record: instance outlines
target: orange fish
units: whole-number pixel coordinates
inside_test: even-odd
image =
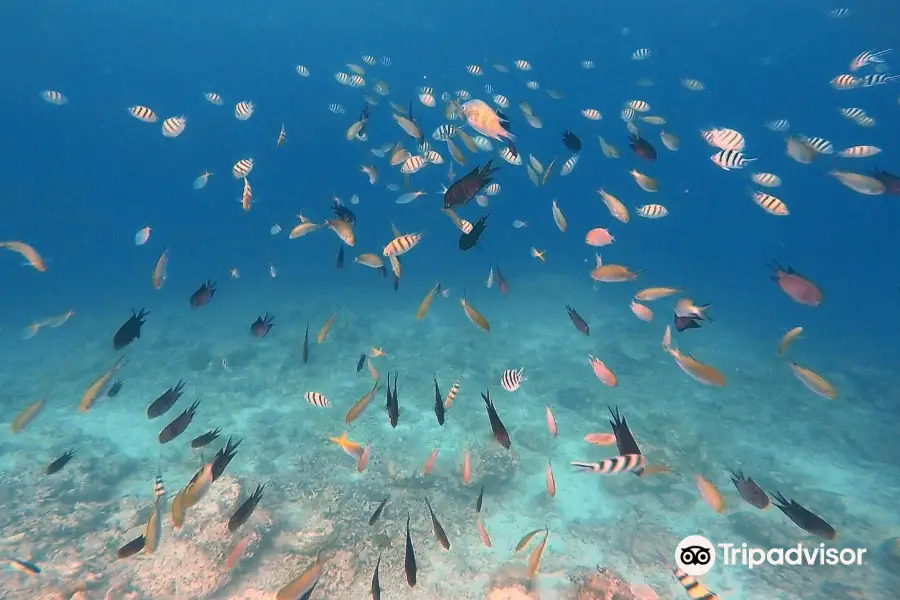
[[[243,188],[241,202],[242,208],[244,212],[248,212],[251,210],[252,200],[252,189],[249,183],[248,178],[244,177],[243,180]]]
[[[828,381],[807,367],[802,366],[795,362],[791,361],[791,369],[795,376],[812,392],[827,399],[834,400],[837,396],[837,391]]]
[[[589,443],[600,446],[616,445],[616,437],[614,433],[589,433],[584,436],[584,440]]]
[[[617,387],[617,377],[606,366],[600,359],[591,355],[588,355],[590,364],[595,375],[601,382],[610,387]]]
[[[316,338],[319,344],[323,343],[327,336],[333,323],[335,316],[335,312],[332,312],[322,327],[319,331]]]
[[[27,406],[15,417],[10,426],[12,433],[18,433],[23,429],[34,419],[44,406],[45,401],[41,399]]]
[[[90,385],[84,393],[79,404],[79,410],[86,413],[92,406],[96,400],[105,389],[111,378],[125,365],[125,357],[120,356],[113,365],[106,370],[103,374]]]
[[[479,535],[484,545],[489,548],[493,546],[490,537],[486,531],[480,518],[476,518],[476,524]]]
[[[714,485],[700,475],[695,475],[695,479],[701,496],[704,501],[714,512],[719,513],[723,512],[725,508],[724,501],[720,493]]]
[[[437,457],[438,459],[439,448],[435,447],[432,451],[424,466],[423,474],[426,476],[430,475],[436,463]]]
[[[156,289],[160,289],[164,284],[167,277],[167,271],[168,257],[167,248],[165,248],[159,256],[154,268],[151,279],[153,288]]]
[[[698,382],[708,385],[720,387],[725,385],[726,381],[725,377],[721,372],[714,368],[698,361],[691,356],[680,352],[680,351],[669,346],[664,349],[675,359],[676,364],[687,374]]]
[[[0,243],[0,248],[5,248],[21,255],[27,262],[29,266],[41,272],[46,271],[46,265],[44,260],[36,250],[31,246],[25,243],[17,241],[5,241]]]
[[[363,449],[361,445],[350,440],[347,436],[348,436],[347,432],[343,432],[340,437],[329,437],[329,441],[337,445],[346,453],[353,458],[358,460],[363,452]]]

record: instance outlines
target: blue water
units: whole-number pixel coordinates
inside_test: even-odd
[[[230,470],[243,499],[262,478],[270,482],[264,541],[305,526],[298,514],[324,508],[295,486],[314,479],[330,481],[329,505],[351,488],[377,504],[383,491],[420,503],[421,490],[443,494],[444,525],[476,548],[438,555],[426,513],[418,514],[426,592],[447,598],[485,598],[492,582],[480,580],[467,592],[441,586],[467,563],[485,573],[524,565],[524,556],[481,550],[469,511],[478,485],[456,491],[461,448],[479,444],[494,461],[516,460],[504,483],[496,546],[513,546],[523,532],[552,523],[544,570],[554,572],[541,598],[563,593],[569,579],[602,562],[630,581],[651,583],[661,598],[687,596],[648,548],[656,535],[677,540],[702,528],[710,539],[749,540],[768,545],[796,543],[802,532],[780,514],[749,517],[722,469],[736,467],[828,519],[842,533],[838,545],[865,544],[872,558],[864,571],[816,570],[760,578],[741,570],[710,575],[708,587],[732,598],[889,598],[897,587],[898,481],[896,339],[900,336],[896,197],[859,195],[825,175],[830,169],[900,171],[898,83],[840,92],[828,85],[860,51],[900,47],[888,4],[845,3],[852,15],[831,20],[826,3],[605,2],[590,6],[460,1],[440,8],[412,2],[266,6],[227,1],[158,6],[111,2],[7,6],[0,48],[8,58],[3,84],[0,238],[27,241],[49,261],[46,273],[21,266],[18,254],[0,253],[3,404],[10,421],[23,406],[45,396],[49,406],[24,433],[3,442],[3,480],[21,487],[2,501],[17,510],[39,495],[63,512],[88,482],[104,478],[101,456],[119,457],[121,477],[90,498],[98,511],[113,511],[126,493],[150,502],[153,474],[160,467],[173,495],[199,466],[185,441],[215,426],[246,440]],[[421,85],[489,100],[484,84],[507,96],[518,149],[547,163],[568,156],[558,132],[572,128],[585,145],[575,172],[536,189],[523,170],[495,158],[501,190],[485,210],[472,203],[458,211],[468,221],[490,211],[489,226],[478,248],[461,254],[451,222],[438,211],[450,155],[434,141],[447,163],[415,174],[411,186],[429,193],[408,205],[394,204],[401,175],[368,149],[406,138],[390,117],[389,100],[406,106]],[[698,302],[711,302],[714,321],[678,337],[679,347],[726,373],[727,388],[711,390],[685,377],[657,346],[670,316],[670,299],[656,301],[654,323],[642,324],[627,309],[635,290],[652,284],[682,287]],[[569,470],[567,461],[605,458],[580,440],[589,431],[606,431],[606,404],[619,404],[641,444],[663,453],[678,478],[600,482]],[[258,576],[276,562],[301,572],[317,549],[263,543],[226,584],[197,596],[135,588],[140,598],[251,598],[248,588],[276,592],[287,575]],[[12,572],[0,579],[0,597],[31,598],[28,594],[91,579],[82,571],[68,576],[53,548],[73,543],[64,533],[42,531],[38,521],[25,543],[0,550],[46,565],[42,581]],[[378,393],[361,426],[344,427],[340,415],[372,385],[351,370],[361,351],[384,346],[379,371],[400,370],[404,413],[398,430],[388,428]],[[128,349],[122,397],[77,416],[79,394],[116,359],[108,340],[134,308],[152,310],[142,338]],[[159,451],[143,407],[181,377],[205,404],[183,439]],[[334,269],[339,239],[327,229],[288,241],[297,212],[322,222],[335,195],[346,201],[358,194],[356,239],[342,270]],[[675,154],[662,147],[657,126],[638,123],[660,154],[652,165],[632,154],[618,112],[631,99],[646,100],[682,143]],[[837,149],[867,143],[884,150],[872,159],[820,156],[807,166],[784,155],[784,136],[763,126],[783,117],[793,132],[830,139]],[[404,260],[400,291],[351,259],[361,252],[378,252],[391,238],[390,224],[426,237]],[[799,324],[806,331],[790,355],[835,383],[840,397],[832,403],[807,392],[774,353],[781,334]],[[699,131],[712,125],[740,130],[756,163],[743,171],[720,171]],[[593,285],[588,275],[595,259],[583,232],[608,226],[617,243],[600,251],[605,261],[644,270],[637,283]],[[823,288],[826,301],[816,309],[793,303],[767,276],[771,258],[793,267]],[[387,462],[418,470],[434,444],[453,457],[448,479],[390,490]],[[785,183],[773,191],[792,211],[785,219],[764,214],[747,195],[752,170],[777,173]],[[490,385],[512,432],[514,460],[492,447],[478,392]],[[355,441],[383,448],[367,479],[354,479],[348,458],[326,442],[347,428]],[[341,580],[334,560],[325,598],[363,597],[377,551]],[[432,372],[444,390],[462,377],[461,405],[438,431],[430,410]],[[375,80],[387,81],[393,93],[371,109],[368,144],[344,140]],[[392,57],[392,66],[366,66],[367,90],[341,87],[332,76],[365,54]],[[132,104],[150,106],[162,119],[185,114],[188,128],[173,140],[127,114]],[[381,578],[403,598],[401,513],[386,534],[395,539]],[[347,551],[365,557],[367,506],[335,528]],[[313,336],[332,310],[338,313],[333,331],[305,366],[297,359],[307,321]],[[692,474],[702,472],[726,495],[727,515],[715,515],[698,500]],[[34,474],[70,446],[95,462],[70,467],[56,483]],[[253,210],[243,213],[230,165],[253,157]],[[128,563],[106,573],[96,548],[78,552],[103,589],[128,576]],[[629,225],[612,221],[594,191],[602,186],[633,210]],[[585,356],[600,355],[621,379],[612,391],[593,380]],[[463,291],[494,327],[487,336],[467,322],[457,302]],[[437,280],[451,290],[420,323],[413,318],[420,301]],[[67,325],[21,340],[27,324],[72,309]],[[220,283],[212,304],[191,312],[187,298],[208,277]],[[501,370],[524,366],[528,380],[514,397],[498,389]],[[334,413],[313,413],[301,395],[317,386],[333,397]],[[277,325],[266,340],[253,340],[246,330],[257,314],[275,313]],[[150,287],[151,270],[162,248],[170,249],[169,277],[161,291]],[[426,137],[444,121],[440,108],[413,105]],[[579,337],[562,310],[569,302],[592,324],[591,338]],[[553,461],[559,490],[552,503],[541,496],[545,460]],[[659,194],[642,193],[627,173],[633,167],[660,180]],[[562,438],[553,448],[542,421],[545,404],[556,409]],[[838,113],[838,107],[862,107],[877,123],[862,129]],[[670,215],[654,222],[633,216],[635,206],[664,203]],[[642,527],[648,543],[624,550],[604,537],[613,527],[632,542]],[[495,264],[513,288],[508,297],[483,284]],[[549,205],[555,197],[570,223],[565,235],[552,222]],[[250,121],[235,120],[233,104],[245,99],[258,106]],[[529,101],[544,128],[529,128],[516,104]],[[62,91],[70,102],[53,106],[38,96],[43,89]],[[497,153],[467,154],[459,176]],[[598,134],[621,150],[618,161],[601,155]],[[707,92],[689,92],[678,81],[684,76],[704,81]],[[148,244],[136,248],[132,236],[147,224],[153,228]],[[380,181],[372,186],[358,169],[376,164]],[[203,191],[190,186],[205,169],[215,173]],[[0,521],[5,537],[21,534],[21,523]],[[634,62],[630,53],[647,46],[651,59]],[[221,93],[225,106],[208,104],[204,92]],[[601,121],[583,119],[582,108],[600,109]],[[532,62],[530,73],[511,67],[518,58]],[[545,264],[528,255],[532,247],[547,251]],[[330,114],[329,103],[342,103],[348,114]],[[468,64],[482,65],[484,77],[467,74]],[[309,79],[296,75],[297,63],[310,68]],[[288,142],[274,146],[282,123]]]

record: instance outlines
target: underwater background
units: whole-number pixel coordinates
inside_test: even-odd
[[[4,54],[1,239],[25,241],[42,253],[47,271],[29,268],[15,252],[0,252],[0,379],[7,422],[39,399],[45,404],[26,428],[0,437],[0,557],[40,567],[40,574],[11,564],[0,573],[0,599],[93,598],[171,599],[270,598],[322,556],[325,562],[312,598],[367,598],[378,556],[384,598],[462,598],[689,598],[671,571],[675,546],[686,535],[766,547],[817,544],[869,550],[863,566],[718,567],[700,580],[724,599],[888,600],[900,587],[898,318],[897,197],[856,193],[827,174],[833,169],[900,172],[900,81],[841,91],[828,84],[861,52],[899,47],[891,3],[755,2],[459,2],[433,6],[419,2],[251,3],[24,2],[6,7],[0,46]],[[494,157],[499,194],[457,210],[468,221],[491,214],[479,246],[461,253],[458,231],[439,208],[451,158],[430,133],[448,119],[417,100],[420,86],[485,99],[504,93],[517,151],[558,165],[570,155],[559,134],[572,129],[585,145],[573,173],[534,187],[524,170],[488,152],[468,153],[458,177]],[[230,437],[243,440],[233,461],[176,532],[165,512],[158,550],[117,560],[116,550],[143,531],[159,473],[171,499]],[[705,386],[684,373],[660,346],[675,297],[649,302],[655,319],[643,323],[628,308],[636,291],[647,286],[672,286],[710,309],[711,321],[675,335],[679,348],[724,373],[725,387]],[[426,138],[446,161],[410,176],[410,189],[428,192],[410,204],[396,204],[404,176],[369,150],[384,143],[416,144],[395,124],[389,101],[411,108]],[[617,450],[585,443],[585,434],[609,431],[610,407],[618,407],[650,463],[671,471],[646,477],[582,473],[568,463],[613,458]],[[774,507],[763,512],[744,502],[730,480],[732,469],[820,515],[841,534],[835,541],[813,538]],[[354,211],[356,240],[340,270],[334,263],[342,242],[328,227],[289,241],[298,212],[323,224],[336,196]],[[394,225],[403,233],[424,232],[421,242],[403,258],[400,286],[352,260],[363,251],[381,255]],[[395,429],[383,412],[384,382],[361,418],[347,425],[342,415],[374,385],[370,369],[354,369],[361,353],[381,376],[397,371],[401,415]],[[796,133],[831,140],[837,149],[864,143],[883,150],[876,157],[853,159],[824,154],[803,165],[785,155],[785,137]],[[744,134],[753,164],[730,173],[716,167],[700,130],[730,127]],[[666,125],[636,124],[660,154],[651,165],[631,152],[620,111],[631,100],[645,100]],[[773,259],[815,282],[825,294],[817,308],[794,303],[769,276]],[[789,217],[767,215],[748,196],[751,171],[778,173]],[[657,202],[669,209],[666,218],[615,221],[595,192],[603,187],[631,208]],[[80,413],[79,398],[122,355],[121,391]],[[605,261],[641,270],[637,282],[597,283],[590,278],[597,251]],[[791,373],[790,359],[815,371],[838,390],[834,401],[816,395]],[[139,339],[120,351],[110,341],[123,322],[142,307],[150,311]],[[528,574],[529,550],[512,551],[525,532],[549,529],[538,573]],[[480,395],[488,388],[513,442],[509,451],[495,442]],[[184,396],[164,418],[148,420],[145,408],[179,380],[186,380]],[[160,445],[158,431],[198,398],[197,414],[183,436]],[[258,507],[238,532],[227,531],[228,518],[259,484],[267,485]],[[247,156],[254,160],[252,210],[241,208],[242,185],[229,168]],[[460,392],[441,427],[433,416],[434,377],[444,394],[458,379]],[[344,433],[373,452],[366,471],[329,439]],[[345,138],[366,94],[374,96],[365,142]],[[418,562],[418,584],[411,589],[404,574],[407,513]],[[335,81],[348,62],[365,66],[367,84],[360,90]],[[718,487],[726,507],[715,513],[697,490],[696,474]],[[606,386],[591,373],[587,355],[598,356],[617,376],[618,386]],[[489,334],[475,328],[459,305],[462,294],[492,324]],[[218,285],[210,304],[193,310],[188,298],[209,278]],[[616,243],[595,249],[583,237],[593,227],[608,227]],[[184,114],[187,128],[176,139],[160,135],[161,121]],[[514,393],[500,388],[503,371],[524,368],[525,379]],[[634,168],[658,180],[659,193],[643,192],[628,174]],[[169,260],[165,284],[155,290],[150,276],[164,248]],[[426,497],[450,539],[449,552],[436,543]],[[783,358],[775,351],[783,334],[798,325],[804,332]],[[270,334],[254,338],[249,325],[266,313],[276,316]],[[860,106],[876,123],[864,129],[838,111]],[[249,546],[240,564],[227,569],[225,556],[246,536]],[[154,109],[160,123],[141,123],[127,111],[136,104]],[[889,75],[900,48],[862,71]],[[415,318],[420,302],[438,281],[442,286],[425,318]],[[29,324],[74,310],[64,325],[29,330]],[[222,437],[198,451],[188,441],[216,427]],[[516,105],[524,99],[541,118],[542,128],[530,127]],[[69,449],[76,453],[65,469],[48,476],[46,466]],[[591,325],[586,337],[565,316],[568,303]],[[484,284],[497,267],[509,283],[508,295]],[[681,138],[677,153],[658,143],[663,129]],[[233,106],[252,100],[253,118],[236,120]],[[554,198],[569,222],[565,233],[552,220]],[[326,395],[332,405],[319,408],[303,398],[308,391]],[[597,135],[620,148],[616,160],[603,155]],[[461,481],[461,460],[469,451],[473,481]],[[334,323],[322,344],[313,338],[333,312]],[[489,549],[478,536],[476,516],[493,538]],[[421,470],[435,447],[440,455],[429,476]],[[556,495],[547,495],[547,461],[555,474]],[[42,90],[64,93],[67,103],[46,102]],[[548,434],[546,407],[552,409],[560,434]],[[787,133],[765,127],[777,118],[791,121]],[[387,97],[370,92],[376,79],[390,84]],[[374,526],[368,518],[386,496],[390,500]],[[370,163],[379,169],[375,185],[359,169]],[[683,77],[704,82],[704,92],[685,89]],[[306,327],[310,330],[309,361],[300,359]],[[213,173],[203,190],[191,185],[205,170]],[[136,246],[134,233],[148,225],[149,240]],[[604,114],[597,122],[581,116],[587,107]],[[206,101],[209,91],[222,95],[223,107]],[[645,61],[631,58],[642,47],[653,51]]]

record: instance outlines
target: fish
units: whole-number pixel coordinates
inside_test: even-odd
[[[116,332],[113,337],[113,349],[120,350],[131,344],[135,339],[139,339],[141,334],[141,329],[145,322],[145,318],[151,313],[143,308],[137,314],[132,309],[132,314],[121,326]]]
[[[159,443],[164,444],[170,442],[184,432],[191,422],[201,401],[196,399],[192,404],[161,430],[158,436]]]
[[[582,144],[580,138],[568,129],[562,132],[562,141],[565,147],[572,152],[579,153],[582,148]]]
[[[118,395],[124,385],[122,381],[118,380],[115,381],[107,392],[107,397],[114,397]]]
[[[790,366],[793,373],[798,380],[809,390],[818,395],[827,399],[833,400],[837,398],[837,391],[832,384],[820,375],[812,370],[791,360]]]
[[[803,327],[795,327],[784,334],[779,343],[777,353],[779,357],[783,356],[789,345],[795,341],[803,332]]]
[[[146,412],[148,419],[154,419],[168,412],[177,401],[183,395],[183,389],[186,384],[185,380],[179,380],[174,388],[172,387],[169,388],[148,406]]]
[[[336,269],[342,269],[344,265],[344,246],[342,243],[339,248],[339,251],[336,258]]]
[[[197,504],[207,493],[213,482],[213,463],[206,463],[195,474],[189,482],[176,497],[181,496],[180,505],[181,517],[182,521],[187,510]],[[176,509],[175,502],[173,499],[173,520]]]
[[[484,485],[482,485],[478,496],[476,500],[475,509],[475,513],[480,513],[482,508],[483,503],[484,491]]]
[[[577,467],[585,471],[589,471],[605,475],[616,475],[628,472],[633,472],[640,476],[646,464],[646,458],[639,454],[630,454],[617,456],[602,460],[597,463],[593,463],[577,461],[569,462],[572,466]]]
[[[225,469],[236,454],[237,449],[243,441],[239,439],[235,443],[230,436],[225,444],[215,455],[212,463],[211,472],[213,482],[219,478],[223,474]]]
[[[246,500],[242,503],[228,520],[228,530],[233,533],[235,531],[249,519],[262,497],[263,492],[265,488],[265,484],[257,485],[253,494]]]
[[[379,554],[373,574],[370,590],[371,600],[381,600],[381,590],[379,578],[379,572],[380,562],[382,557],[382,553]]]
[[[448,209],[467,204],[487,186],[493,181],[492,175],[499,170],[499,167],[492,167],[492,159],[480,167],[477,167],[470,172],[464,175],[450,185],[443,193],[443,208]]]
[[[258,316],[254,322],[250,326],[250,332],[252,337],[259,338],[266,337],[273,326],[274,315],[270,316],[266,312],[264,316]]]
[[[380,383],[379,379],[375,377],[375,381],[371,390],[369,391],[356,402],[348,411],[345,417],[345,424],[349,424],[358,418],[369,404],[377,391],[379,387]]]
[[[356,367],[356,373],[358,374],[363,368],[367,359],[367,355],[366,353],[362,353],[358,360]]]
[[[732,476],[731,480],[741,497],[750,505],[761,510],[768,509],[771,504],[769,497],[763,489],[750,478],[745,478],[742,472],[738,471],[731,471]]]
[[[324,567],[324,563],[320,551],[317,555],[315,563],[302,573],[279,590],[275,596],[275,600],[309,600],[312,590],[316,587]]]
[[[13,420],[10,426],[12,433],[18,433],[24,429],[37,415],[42,409],[45,403],[46,402],[42,399],[30,404],[20,411]]]
[[[784,268],[778,262],[773,260],[771,265],[768,265],[772,272],[770,277],[782,290],[787,295],[796,302],[807,306],[816,307],[820,306],[823,300],[823,294],[821,290],[815,283],[801,275],[790,267]]]
[[[776,507],[780,510],[792,521],[799,527],[810,534],[830,540],[836,539],[839,535],[833,526],[832,526],[819,516],[805,508],[793,500],[788,500],[780,493],[776,491],[771,493]]]
[[[490,324],[477,310],[468,303],[465,291],[464,294],[460,301],[466,315],[469,320],[480,329],[486,332],[490,332]]]
[[[556,487],[555,478],[552,471],[552,463],[548,460],[545,472],[545,476],[547,492],[549,497],[555,497],[556,491]]]
[[[328,335],[333,324],[335,317],[336,313],[332,312],[326,320],[322,326],[317,334],[316,339],[317,343],[320,344],[324,342]]]
[[[162,534],[162,512],[165,508],[166,504],[166,493],[162,477],[159,473],[155,478],[154,487],[155,502],[143,534],[144,542],[144,554],[152,554],[157,550]]]
[[[8,562],[10,567],[27,575],[33,576],[41,573],[41,569],[33,563],[15,558],[8,557],[3,559]]]
[[[369,519],[368,523],[371,527],[378,521],[390,497],[388,494],[381,502],[373,513]]]
[[[416,318],[418,320],[422,320],[429,310],[435,294],[441,290],[441,285],[438,281],[423,299],[417,311]]]
[[[637,134],[632,133],[629,137],[629,145],[634,152],[641,158],[648,161],[654,161],[657,157],[657,151],[651,144]]]
[[[425,497],[426,504],[430,515],[436,539],[445,550],[450,550],[450,543],[445,531],[436,517],[427,497]]]
[[[636,442],[628,426],[626,419],[620,415],[617,405],[615,408],[607,407],[613,420],[609,421],[610,425],[615,436],[616,445],[619,455],[630,455],[635,454],[640,455],[641,451]]]
[[[496,280],[498,289],[501,294],[505,295],[509,294],[510,290],[508,283],[506,279],[503,275],[499,268],[499,266],[495,266],[492,271],[494,273]]]
[[[434,378],[434,390],[435,394],[434,401],[434,410],[438,424],[443,427],[445,420],[445,411],[443,397],[440,391],[435,373]]]
[[[487,213],[479,218],[473,225],[472,229],[468,232],[461,233],[458,243],[458,246],[461,251],[467,251],[474,247],[478,242],[485,229],[490,213]]]
[[[404,566],[407,582],[410,587],[415,587],[417,579],[417,567],[414,549],[410,533],[410,514],[408,513],[406,525],[406,535],[404,559]]]
[[[85,390],[79,403],[79,408],[80,412],[87,412],[93,405],[97,398],[101,395],[112,378],[126,363],[125,357],[119,357],[113,365],[111,366]]]
[[[558,429],[556,421],[552,411],[549,405],[547,405],[545,415],[548,428],[551,437],[557,437],[558,433]]]
[[[63,453],[61,456],[57,458],[48,465],[45,471],[45,475],[51,475],[57,473],[63,469],[75,455],[75,451],[70,449]]]
[[[519,541],[514,548],[514,552],[519,552],[528,546],[531,541],[535,536],[543,531],[543,529],[535,529],[525,534]]]
[[[550,533],[548,528],[545,528],[545,534],[543,539],[539,545],[534,549],[529,557],[527,564],[527,575],[530,579],[535,576],[538,570],[542,556],[549,538]]]
[[[305,332],[304,337],[303,345],[301,351],[301,357],[304,364],[308,362],[309,356],[309,323],[307,323]]]
[[[204,447],[219,437],[220,429],[216,428],[216,429],[208,431],[193,439],[190,443],[191,448],[197,449]]]
[[[567,304],[566,309],[569,317],[576,329],[584,335],[589,336],[590,334],[590,328],[588,324],[571,306]]]
[[[364,449],[359,444],[349,439],[346,431],[338,437],[329,437],[329,441],[339,446],[343,451],[354,459],[359,460],[359,459]]]
[[[696,483],[702,499],[714,512],[719,513],[723,512],[725,508],[724,500],[715,486],[701,475],[697,474],[695,478]]]
[[[675,314],[674,317],[674,324],[676,331],[681,332],[690,329],[702,327],[699,323],[700,319],[696,317],[682,316]]]
[[[248,546],[252,539],[252,535],[247,535],[238,542],[229,553],[225,562],[225,568],[229,570],[233,569],[236,566],[243,556]]]
[[[117,559],[121,560],[122,559],[128,558],[138,553],[144,549],[145,543],[145,538],[143,534],[119,548],[117,552]]]
[[[216,283],[209,279],[204,283],[190,296],[189,301],[191,308],[199,308],[209,303],[213,297],[216,291]]]
[[[500,445],[509,450],[511,446],[511,442],[507,431],[496,411],[488,389],[486,392],[481,394],[484,401],[494,436]]]
[[[394,386],[392,390],[389,372],[388,377],[386,408],[392,428],[396,428],[399,418],[400,413],[398,399],[396,390],[398,373],[394,372]]]
[[[19,254],[27,261],[27,265],[42,273],[47,270],[46,263],[39,253],[31,245],[17,241],[4,241],[0,243],[0,248],[4,248],[10,250]]]

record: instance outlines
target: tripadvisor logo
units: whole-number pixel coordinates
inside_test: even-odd
[[[867,548],[830,548],[821,543],[816,546],[807,546],[800,544],[790,547],[762,548],[752,547],[744,543],[739,545],[727,543],[714,544],[703,536],[693,535],[685,538],[676,546],[675,557],[676,565],[687,574],[695,577],[707,574],[717,562],[725,566],[742,566],[752,569],[761,565],[782,566],[808,566],[813,565],[836,566],[858,566],[863,564]]]

